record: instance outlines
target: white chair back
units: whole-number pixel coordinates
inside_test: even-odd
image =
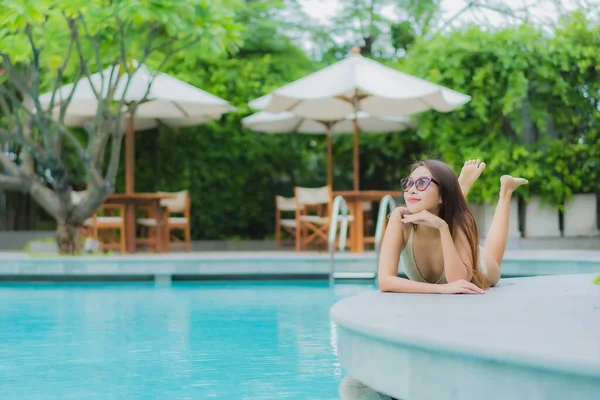
[[[293,197],[289,198],[278,195],[276,197],[276,206],[278,210],[285,211],[295,211],[297,206],[295,198]]]
[[[165,207],[169,212],[176,213],[183,213],[186,209],[189,194],[188,190],[184,190],[177,192],[158,192],[159,194],[163,194],[174,195],[173,197],[162,199],[160,202],[161,206]]]
[[[330,200],[331,192],[329,186],[323,186],[325,187],[315,188],[295,187],[295,196],[297,200],[297,204],[301,206],[312,206],[325,204],[329,204]]]

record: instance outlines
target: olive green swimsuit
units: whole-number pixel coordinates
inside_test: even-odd
[[[413,243],[414,229],[411,228],[408,240],[404,248],[402,249],[400,257],[400,267],[409,279],[415,281],[427,283],[442,284],[448,283],[447,281],[444,270],[436,282],[428,282],[421,274],[416,264],[413,249]],[[479,258],[479,268],[483,274],[487,275],[487,269],[480,247]]]

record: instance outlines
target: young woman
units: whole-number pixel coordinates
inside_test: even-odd
[[[521,185],[528,183],[525,179],[505,175],[500,178],[500,193],[494,216],[484,246],[479,246],[479,236],[474,218],[467,205],[465,198],[471,187],[486,167],[480,160],[470,160],[465,163],[458,179],[449,165],[437,160],[423,160],[412,165],[410,176],[401,181],[406,207],[398,207],[390,215],[381,249],[379,268],[379,288],[385,292],[446,294],[484,294],[486,289],[496,284],[500,278],[500,266],[505,250],[508,234],[510,204],[513,191]],[[339,386],[342,400],[362,399],[367,400],[390,400],[389,396],[378,393],[348,375]],[[403,269],[408,279],[398,277],[398,266]]]
[[[474,182],[485,168],[485,164],[477,160],[470,160],[466,162],[458,179],[450,167],[439,160],[427,160],[414,163],[409,177],[402,179],[402,185],[406,206],[395,209],[391,214],[381,249],[379,269],[379,289],[386,292],[434,293],[448,294],[459,293],[483,294],[485,289],[496,284],[500,278],[500,268],[507,241],[511,198],[514,190],[521,185],[528,183],[525,179],[505,175],[500,178],[500,193],[492,223],[483,247],[479,245],[479,237],[475,220],[468,207],[465,198]],[[398,262],[409,279],[398,277]]]

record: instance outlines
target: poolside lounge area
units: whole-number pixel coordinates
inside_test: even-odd
[[[0,399],[74,399],[421,400],[600,400],[600,51],[600,0],[568,2],[551,0],[495,1],[449,0],[406,2],[321,0],[84,2],[3,1],[0,65],[0,259]]]

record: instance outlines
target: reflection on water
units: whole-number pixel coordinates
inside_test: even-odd
[[[337,359],[335,327],[329,320],[329,308],[340,298],[373,289],[371,285],[338,285],[331,289],[325,283],[302,282],[272,283],[180,283],[167,288],[158,288],[150,284],[24,284],[0,286],[0,390],[3,399],[59,398],[63,399],[152,398],[287,399],[331,399],[337,397],[337,385],[343,374]]]

